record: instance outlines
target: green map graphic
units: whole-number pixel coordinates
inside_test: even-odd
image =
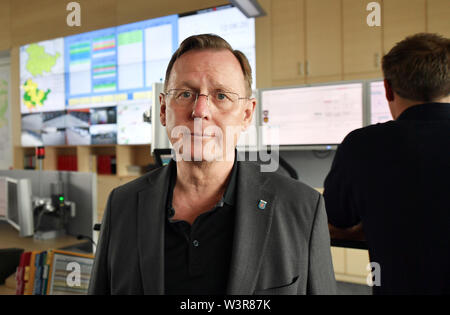
[[[7,124],[7,119],[6,115],[8,107],[8,82],[4,80],[0,80],[0,128]]]
[[[45,91],[39,89],[36,83],[30,79],[25,82],[23,88],[25,92],[23,96],[23,99],[25,104],[30,111],[34,108],[39,107],[37,106],[42,107],[47,99],[48,94],[52,91],[48,89],[44,92]]]
[[[57,59],[60,57],[60,53],[58,52],[54,55],[49,54],[45,52],[45,47],[41,46],[37,44],[31,44],[25,49],[29,57],[26,66],[26,68],[32,76],[42,75],[45,72],[51,72],[52,67],[56,64]]]

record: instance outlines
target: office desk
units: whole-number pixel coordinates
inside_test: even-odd
[[[346,282],[361,284],[366,284],[368,273],[367,266],[370,261],[368,251],[367,241],[363,232],[362,225],[360,225],[347,229],[339,229],[330,224],[328,224],[330,235],[331,247],[331,251],[336,280]],[[315,188],[319,192],[323,194],[324,188]]]
[[[55,239],[49,240],[34,240],[33,237],[19,237],[18,231],[16,230],[6,222],[0,220],[0,248],[22,248],[26,251],[56,249],[86,242],[86,240],[78,240],[76,237],[67,235]]]
[[[76,237],[67,235],[62,237],[50,240],[34,240],[33,237],[19,237],[18,231],[11,226],[6,222],[0,220],[0,248],[21,248],[25,251],[31,251],[35,250],[40,251],[51,249],[57,249],[70,246],[75,245],[86,242],[86,240],[78,240]],[[12,289],[11,279],[7,280],[8,285],[0,285],[0,295],[5,294],[15,294],[15,289]]]
[[[367,265],[370,263],[367,244],[361,225],[346,229],[339,229],[329,224],[329,228],[331,241],[331,249],[336,279],[340,281],[357,283],[360,284],[366,284],[368,273]]]
[[[328,226],[330,232],[330,236],[331,246],[336,247],[356,249],[361,249],[366,250],[368,249],[366,240],[362,229],[362,225],[358,225],[354,227],[347,229],[341,229],[337,228],[330,224]],[[324,188],[315,188],[319,193],[323,194]]]
[[[330,224],[328,226],[330,232],[331,246],[338,247],[350,248],[359,249],[363,249],[367,250],[368,249],[364,234],[362,228],[362,224],[346,229],[341,229],[337,228]]]

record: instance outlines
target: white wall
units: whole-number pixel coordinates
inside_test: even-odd
[[[10,57],[5,53],[0,53],[0,169],[10,169],[13,165],[13,154],[12,139],[11,116],[11,112],[10,108],[11,100],[10,96],[11,92],[10,81]]]

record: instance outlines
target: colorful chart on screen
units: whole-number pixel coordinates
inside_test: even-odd
[[[21,113],[30,113],[61,110],[65,110],[65,89],[64,66],[64,39],[61,38],[52,40],[35,43],[20,47],[20,75]]]
[[[154,82],[161,82],[164,78],[165,72],[169,59],[177,47],[178,15],[164,17],[76,35],[65,38],[65,70],[67,74],[66,87],[66,103],[68,109],[111,106],[127,100],[151,100],[151,87]]]

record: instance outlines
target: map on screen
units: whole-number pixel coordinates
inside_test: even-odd
[[[64,38],[50,40],[27,45],[20,47],[20,89],[21,113],[32,113],[50,111],[65,110],[64,65]]]

